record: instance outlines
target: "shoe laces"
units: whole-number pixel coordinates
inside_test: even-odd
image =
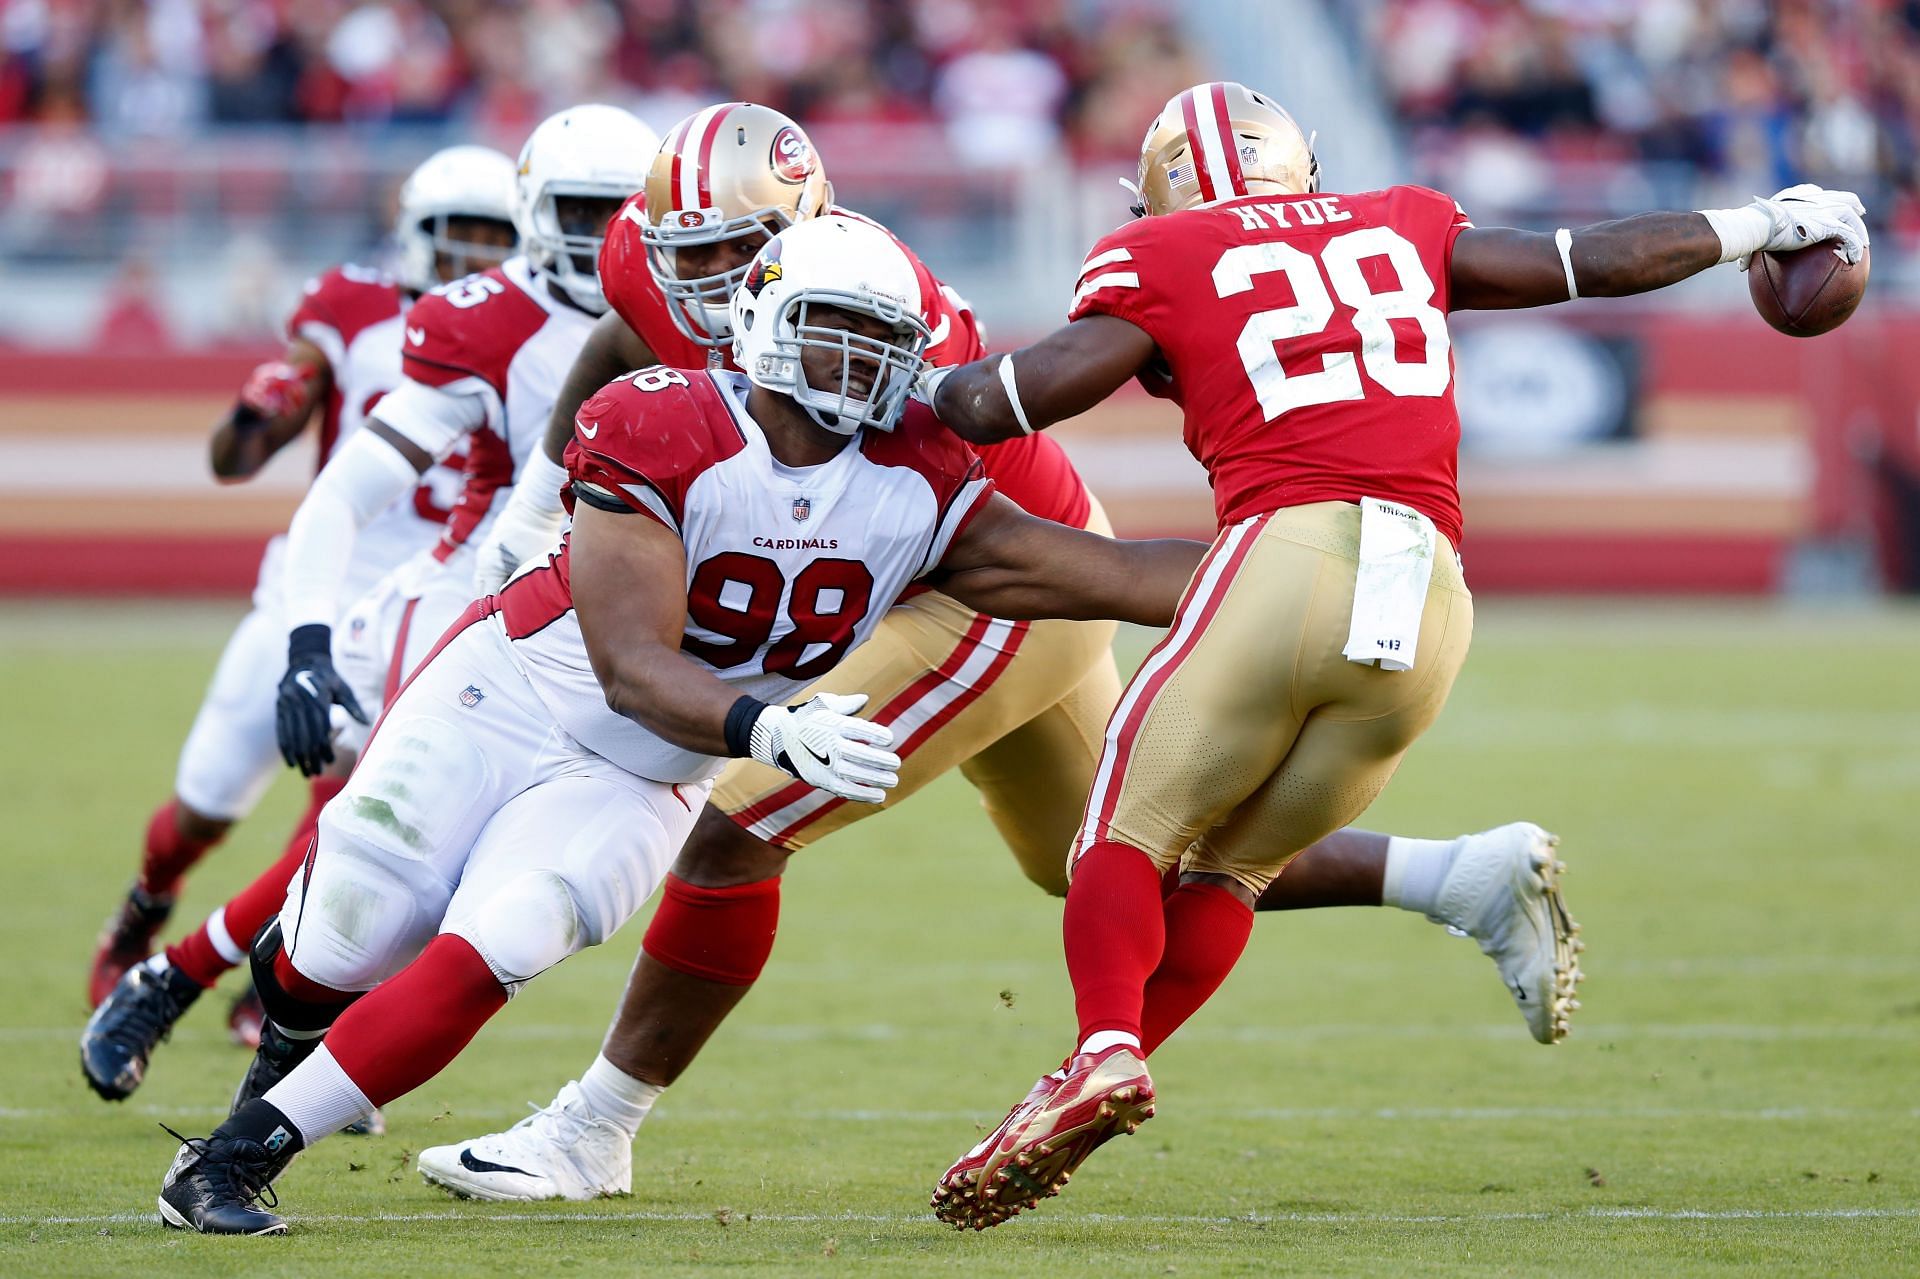
[[[571,1149],[575,1140],[591,1127],[591,1118],[572,1112],[561,1100],[557,1099],[544,1107],[530,1101],[525,1104],[533,1112],[513,1125],[509,1132],[527,1131],[527,1135],[555,1141],[564,1148]]]
[[[184,1009],[162,974],[142,967],[137,996],[124,1001],[120,1009],[124,1025],[140,1033],[144,1041],[151,1043],[165,1040]]]
[[[193,1169],[215,1183],[215,1188],[236,1196],[244,1203],[257,1204],[267,1209],[278,1208],[277,1194],[272,1185],[271,1158],[258,1143],[227,1142],[224,1149],[213,1144],[210,1138],[185,1137],[162,1122],[161,1128],[197,1157]],[[249,1146],[260,1149],[264,1158],[252,1158]]]

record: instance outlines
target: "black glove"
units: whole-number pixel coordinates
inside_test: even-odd
[[[309,623],[293,629],[289,637],[289,666],[278,687],[276,710],[278,744],[286,763],[308,777],[316,776],[336,757],[331,743],[330,708],[336,702],[363,725],[369,722],[348,685],[339,675],[331,662],[329,626]]]

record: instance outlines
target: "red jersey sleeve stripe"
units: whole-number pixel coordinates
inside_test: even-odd
[[[1179,95],[1188,146],[1189,160],[1193,163],[1203,202],[1213,202],[1216,196],[1212,175],[1204,157],[1201,132],[1198,125],[1194,93],[1190,90]]]

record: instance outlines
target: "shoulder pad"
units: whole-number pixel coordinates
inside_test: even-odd
[[[500,269],[496,268],[442,286],[419,298],[406,313],[403,346],[403,370],[407,377],[436,387],[470,377],[485,380],[502,399],[506,396],[508,367],[521,346],[546,323],[546,311],[508,279]]]

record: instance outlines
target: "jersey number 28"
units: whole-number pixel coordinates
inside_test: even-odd
[[[1318,260],[1293,244],[1277,241],[1244,244],[1226,250],[1211,273],[1219,298],[1227,299],[1251,290],[1258,275],[1284,273],[1294,293],[1295,305],[1256,312],[1247,319],[1236,345],[1264,417],[1269,422],[1291,409],[1363,398],[1364,390],[1354,351],[1326,353],[1318,370],[1289,374],[1282,368],[1276,344],[1325,331],[1335,315],[1334,297],[1353,310],[1352,325],[1359,339],[1358,358],[1370,378],[1391,395],[1439,397],[1450,383],[1449,337],[1443,312],[1431,304],[1435,288],[1413,244],[1386,225],[1357,229],[1331,238],[1321,248]],[[1419,359],[1401,360],[1390,320],[1414,320],[1420,329],[1425,350]],[[1360,267],[1363,259],[1383,256],[1400,283],[1396,289],[1375,290]]]

